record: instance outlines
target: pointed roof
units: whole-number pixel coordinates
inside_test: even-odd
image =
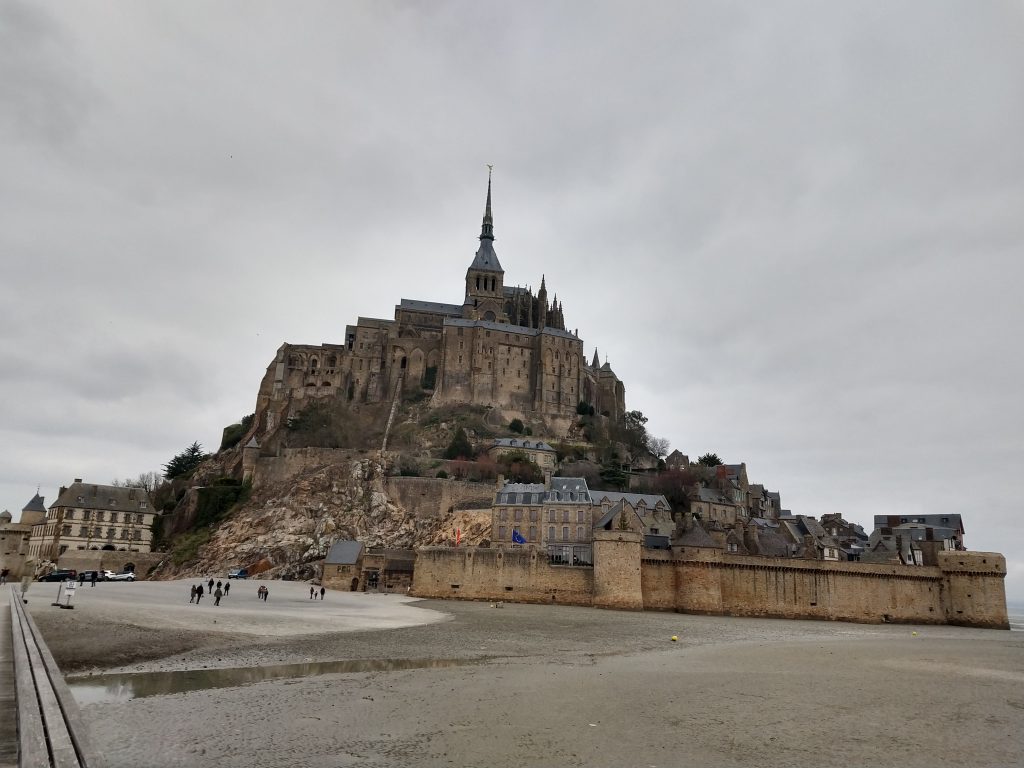
[[[592,368],[596,369],[600,368],[600,361],[597,347],[595,349],[593,359],[591,366]]]
[[[474,270],[497,272],[503,272],[502,268],[493,247],[494,236],[493,229],[493,221],[491,207],[491,172],[489,168],[487,195],[481,231],[479,238],[481,244],[469,269]]]
[[[24,512],[41,512],[45,514],[47,510],[44,504],[44,498],[37,492],[21,511]]]

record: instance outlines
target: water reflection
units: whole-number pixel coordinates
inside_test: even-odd
[[[181,693],[199,690],[239,686],[268,680],[294,678],[336,673],[350,673],[449,667],[480,663],[481,659],[366,659],[288,664],[246,668],[229,668],[137,673],[109,674],[67,678],[66,682],[80,705],[99,703],[115,703],[143,697]]]

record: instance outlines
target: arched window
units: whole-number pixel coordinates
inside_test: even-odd
[[[400,361],[400,369],[405,370],[407,366],[407,357],[403,356]]]

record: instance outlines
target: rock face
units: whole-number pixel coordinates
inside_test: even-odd
[[[210,534],[209,541],[199,549],[198,560],[176,567],[167,563],[159,574],[166,578],[224,573],[239,566],[272,577],[319,578],[321,562],[332,544],[339,539],[356,539],[368,546],[411,548],[452,543],[456,527],[460,529],[464,545],[476,545],[490,534],[490,485],[435,479],[386,477],[384,459],[378,454],[353,458],[349,452],[324,451],[290,459],[286,476],[258,472],[251,496]]]

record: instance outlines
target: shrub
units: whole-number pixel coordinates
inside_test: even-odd
[[[509,429],[513,432],[520,434],[524,433],[524,425],[522,421],[518,418],[514,418],[509,425]]]
[[[444,454],[445,458],[450,460],[459,459],[472,459],[474,455],[474,451],[471,445],[464,429],[460,426],[456,431]]]
[[[436,477],[440,479],[447,479],[449,476],[447,472],[443,469],[441,469],[436,473]]]

